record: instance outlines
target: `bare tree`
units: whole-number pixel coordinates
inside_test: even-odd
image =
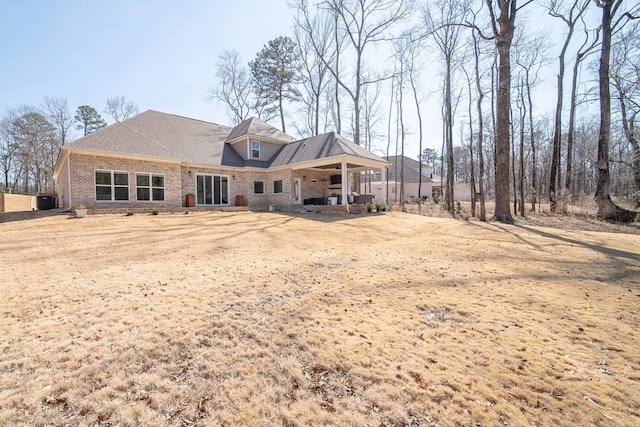
[[[470,164],[470,176],[471,216],[476,217],[476,190],[474,158],[474,126],[473,113],[474,95],[472,90],[473,82],[473,77],[463,65],[463,70],[465,74],[467,82],[468,104],[467,103],[468,111],[468,122],[469,132],[468,136],[469,140],[468,145]]]
[[[342,133],[342,117],[340,85],[341,73],[341,55],[344,49],[346,35],[339,27],[340,21],[338,15],[328,8],[317,8],[314,15],[307,0],[292,0],[292,4],[296,11],[294,20],[296,28],[296,33],[300,32],[304,34],[304,39],[310,46],[314,52],[315,56],[320,62],[319,66],[323,67],[323,72],[330,72],[332,81],[328,83],[327,92],[324,96],[327,106],[327,110],[334,125],[334,130],[338,133]]]
[[[498,80],[496,114],[497,116],[495,142],[495,206],[494,219],[507,223],[512,223],[513,219],[510,209],[509,193],[510,182],[509,171],[510,149],[510,110],[511,70],[510,53],[515,27],[516,11],[532,2],[528,0],[523,6],[517,7],[517,0],[485,0],[488,7],[494,39],[498,55]]]
[[[330,58],[336,54],[332,47],[334,20],[330,13],[320,12],[314,16],[308,27],[303,10],[298,9],[295,18],[296,25],[294,29],[296,41],[299,51],[299,73],[304,93],[300,100],[304,105],[305,127],[309,130],[301,134],[319,135],[320,131],[321,110],[327,107],[322,105],[323,98],[329,87],[329,72],[322,58]]]
[[[49,120],[56,128],[56,133],[61,145],[63,145],[68,141],[74,122],[74,120],[66,98],[62,97],[54,97],[56,98],[44,97],[44,109]]]
[[[124,96],[108,97],[106,107],[104,113],[108,114],[117,122],[122,122],[135,115],[138,114],[138,106],[131,101],[127,101]]]
[[[521,217],[525,217],[525,137],[526,121],[528,106],[526,102],[526,97],[527,89],[524,76],[520,75],[518,81],[517,90],[516,105],[519,113],[518,117],[519,131],[519,143],[517,176],[514,176],[514,188],[516,195],[517,204],[519,209],[514,209],[514,212],[519,212]]]
[[[394,75],[397,82],[397,88],[396,93],[397,97],[398,129],[400,137],[399,143],[400,145],[400,169],[399,178],[400,180],[399,199],[402,212],[406,212],[405,201],[405,172],[404,168],[405,164],[404,157],[406,130],[404,122],[404,94],[406,85],[405,81],[406,73],[405,65],[407,61],[407,56],[408,52],[407,45],[407,39],[401,38],[396,41],[395,46],[395,52],[396,68]],[[396,145],[396,156],[398,153],[398,139]]]
[[[13,143],[13,139],[11,136],[11,126],[14,119],[12,112],[7,112],[5,116],[0,121],[0,166],[4,180],[4,187],[14,190],[12,181],[12,172],[16,162],[16,156],[17,146]]]
[[[408,34],[402,37],[406,41],[407,57],[406,65],[407,69],[407,74],[411,88],[415,105],[418,122],[419,154],[419,169],[418,192],[419,208],[422,204],[422,195],[423,163],[421,156],[423,149],[423,123],[421,111],[421,104],[423,95],[418,86],[418,82],[423,63],[418,62],[419,55],[423,45],[419,39],[412,40]]]
[[[413,0],[323,0],[318,7],[330,11],[336,19],[336,38],[340,32],[344,34],[355,59],[352,65],[353,75],[345,75],[342,71],[342,65],[340,60],[332,61],[328,59],[322,59],[339,86],[346,92],[353,103],[353,126],[354,132],[353,139],[356,144],[360,144],[362,97],[363,86],[373,83],[378,79],[372,80],[367,79],[365,69],[366,52],[374,45],[387,40],[391,37],[389,33],[394,26],[408,17],[412,11]]]
[[[251,76],[247,66],[243,63],[239,53],[235,50],[224,50],[218,57],[216,75],[219,81],[218,86],[209,89],[207,98],[211,100],[216,100],[225,104],[227,108],[227,113],[232,125],[236,125],[247,119],[251,115],[252,103]]]
[[[637,23],[619,34],[613,47],[612,64],[610,72],[612,83],[617,95],[622,128],[626,140],[632,148],[630,165],[632,170],[634,183],[633,201],[636,208],[640,207],[640,142],[638,137],[636,119],[640,111],[640,38],[638,31],[640,27]]]
[[[480,221],[486,221],[485,191],[484,180],[485,173],[484,162],[484,149],[483,145],[484,139],[484,125],[482,104],[485,94],[482,84],[482,75],[480,71],[480,60],[481,56],[480,41],[481,38],[478,32],[475,24],[476,14],[473,12],[473,21],[471,37],[473,46],[474,68],[474,77],[477,97],[476,100],[476,108],[478,125],[477,142],[478,172],[478,188],[480,199]]]
[[[530,176],[531,210],[535,213],[538,194],[537,171],[537,154],[535,128],[533,116],[533,111],[534,107],[532,99],[532,91],[539,81],[539,73],[542,66],[548,61],[544,53],[548,47],[547,40],[549,35],[545,33],[539,33],[530,38],[522,34],[518,44],[515,61],[521,70],[522,82],[521,102],[523,103],[523,109],[527,112],[529,136],[529,147],[531,155],[530,166]]]
[[[53,190],[53,165],[52,158],[56,158],[60,143],[55,134],[55,128],[42,114],[32,107],[22,106],[14,113],[10,115],[11,119],[8,125],[7,133],[14,148],[15,159],[20,165],[15,178],[23,180],[22,190],[27,194]]]
[[[611,131],[611,118],[610,73],[611,39],[614,28],[620,29],[629,19],[636,19],[640,9],[640,5],[635,5],[632,10],[628,11],[621,10],[625,0],[594,0],[597,6],[602,9],[602,39],[598,72],[600,107],[600,126],[598,136],[597,182],[595,196],[595,200],[598,207],[598,215],[604,219],[611,220],[632,221],[635,217],[635,212],[621,208],[614,203],[610,196],[610,183],[609,154]]]
[[[551,0],[548,7],[550,15],[563,21],[567,27],[567,33],[559,55],[559,69],[557,79],[557,98],[555,114],[552,160],[550,169],[549,190],[550,212],[556,212],[557,204],[557,195],[559,184],[561,148],[562,128],[562,123],[561,125],[564,91],[565,56],[573,35],[575,26],[578,21],[586,10],[590,0],[573,0],[567,11],[561,11],[564,2],[557,0]]]
[[[453,129],[452,82],[456,68],[459,64],[457,57],[461,42],[460,33],[466,20],[470,4],[468,0],[445,0],[436,6],[426,8],[423,15],[427,32],[431,37],[439,51],[443,62],[443,100],[444,112],[443,116],[444,122],[444,143],[447,155],[447,171],[445,191],[445,209],[453,215],[454,211],[454,184]]]
[[[373,142],[380,136],[377,131],[378,125],[382,117],[379,103],[382,90],[382,85],[379,81],[376,85],[368,85],[363,92],[362,101],[362,117],[364,130],[362,143],[363,147],[370,151],[373,147]]]

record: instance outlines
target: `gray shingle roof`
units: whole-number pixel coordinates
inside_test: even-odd
[[[199,164],[221,165],[223,159],[230,156],[224,149],[226,145],[221,143],[231,131],[230,127],[160,112],[149,110],[123,122],[113,124],[99,131],[81,138],[67,145],[68,148],[112,153],[117,154],[148,157],[181,161]],[[226,147],[233,151],[232,147]]]
[[[381,158],[334,132],[324,134],[304,139],[285,145],[275,157],[271,165],[275,167],[305,162],[344,155],[349,155],[375,161],[385,161]]]
[[[283,142],[292,142],[296,139],[257,118],[253,117],[244,121],[235,127],[233,129],[226,139],[226,142],[230,142],[240,137],[247,136],[255,136]]]
[[[138,156],[184,162],[197,165],[243,167],[260,167],[281,166],[343,155],[349,155],[380,162],[384,160],[334,132],[308,138],[294,142],[294,138],[255,118],[247,120],[234,128],[175,115],[149,110],[123,122],[111,125],[95,133],[83,137],[65,146],[67,150],[84,150],[128,156]],[[245,135],[260,136],[285,143],[270,162],[245,161],[227,142]]]

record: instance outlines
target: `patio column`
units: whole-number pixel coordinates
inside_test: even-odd
[[[348,178],[347,163],[343,160],[341,163],[341,178],[342,186],[341,190],[342,196],[342,205],[348,205],[348,191],[349,185]]]
[[[387,200],[388,196],[387,192],[386,175],[386,168],[382,168],[381,171],[381,181],[382,185],[383,203],[387,205]]]

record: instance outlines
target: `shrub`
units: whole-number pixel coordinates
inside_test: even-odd
[[[367,212],[371,213],[372,211],[372,206],[371,204],[367,204],[366,207]]]
[[[160,212],[161,211],[157,208],[153,208],[151,211],[152,214],[154,215],[158,215]]]
[[[436,207],[437,205],[436,201],[433,197],[429,197],[424,200],[424,206],[432,209]]]
[[[126,214],[128,216],[133,216],[135,212],[131,209],[129,209]]]

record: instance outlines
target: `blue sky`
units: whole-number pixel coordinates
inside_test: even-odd
[[[40,107],[45,96],[67,98],[73,113],[79,105],[90,105],[97,109],[110,124],[112,119],[104,112],[107,97],[123,96],[136,104],[141,112],[151,109],[229,125],[224,105],[205,100],[207,90],[216,84],[215,63],[219,54],[225,49],[236,49],[247,63],[269,40],[282,35],[292,35],[292,12],[287,5],[287,0],[238,0],[233,2],[217,0],[83,0],[0,0],[0,95],[0,114],[21,104]],[[423,91],[436,93],[430,96],[423,108],[425,147],[441,149],[440,97],[439,93],[440,79],[437,74],[423,76]],[[540,115],[552,111],[554,103],[556,62],[553,58],[536,95]],[[408,155],[417,156],[417,118],[404,117],[411,133],[408,138]],[[550,18],[545,19],[546,13],[539,9],[527,11],[533,28],[550,28]],[[555,59],[560,47],[558,42],[550,48],[549,55]],[[549,37],[562,38],[562,31],[557,27]],[[376,144],[376,148],[387,146],[385,138]],[[457,135],[460,124],[458,120],[455,131]],[[385,58],[372,58],[381,63]],[[294,128],[288,124],[287,130],[291,132]]]
[[[113,120],[103,112],[108,97],[124,96],[138,105],[140,111],[152,109],[225,124],[227,120],[224,108],[213,102],[205,101],[206,92],[215,82],[215,63],[220,52],[225,49],[237,49],[248,63],[267,41],[281,35],[291,35],[291,15],[285,0],[239,0],[235,1],[161,0],[56,1],[2,0],[0,6],[0,55],[3,64],[0,70],[0,109],[13,108],[20,104],[40,106],[45,96],[67,98],[73,112],[80,105],[90,105],[97,109],[109,123]]]

